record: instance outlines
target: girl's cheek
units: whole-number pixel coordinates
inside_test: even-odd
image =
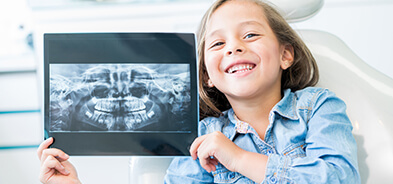
[[[217,64],[220,60],[219,54],[217,53],[211,52],[209,52],[205,54],[205,62],[208,64]]]
[[[213,60],[211,55],[205,55],[205,59],[204,57],[206,67],[208,68],[210,66],[214,63],[214,60]]]

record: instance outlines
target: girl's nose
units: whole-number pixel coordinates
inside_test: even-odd
[[[229,50],[228,49],[227,54],[228,56],[234,54],[241,53],[244,51],[241,49],[236,49],[235,51]]]
[[[226,50],[226,55],[229,56],[243,53],[245,50],[244,46],[240,43],[238,42],[233,43],[230,47],[229,45],[227,52]]]

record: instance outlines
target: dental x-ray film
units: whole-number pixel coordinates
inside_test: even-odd
[[[127,155],[150,156],[180,156],[189,155],[188,148],[197,135],[198,109],[196,54],[194,34],[188,33],[71,33],[65,34],[52,33],[44,35],[44,124],[45,138],[53,137],[55,141],[52,147],[59,148],[71,155]]]

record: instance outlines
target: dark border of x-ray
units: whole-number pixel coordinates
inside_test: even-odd
[[[192,33],[45,33],[44,38],[44,114],[44,140],[52,136],[55,140],[51,147],[57,148],[61,149],[70,155],[121,156],[189,156],[189,147],[198,134],[199,107],[198,106],[198,88],[197,63],[195,35]],[[51,132],[49,124],[49,64],[54,63],[108,63],[108,61],[115,63],[169,63],[173,64],[178,63],[182,64],[186,63],[190,65],[191,99],[192,115],[188,119],[194,128],[189,133],[169,132],[156,133],[136,132],[102,132],[98,133],[76,132]],[[133,44],[133,41],[137,41],[137,45]]]

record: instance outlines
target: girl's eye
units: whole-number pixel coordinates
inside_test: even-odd
[[[245,39],[250,38],[257,36],[259,36],[259,34],[249,33],[251,34],[248,34],[244,37]]]
[[[224,45],[224,42],[216,42],[218,43],[214,43],[210,48],[212,48],[218,46]]]

